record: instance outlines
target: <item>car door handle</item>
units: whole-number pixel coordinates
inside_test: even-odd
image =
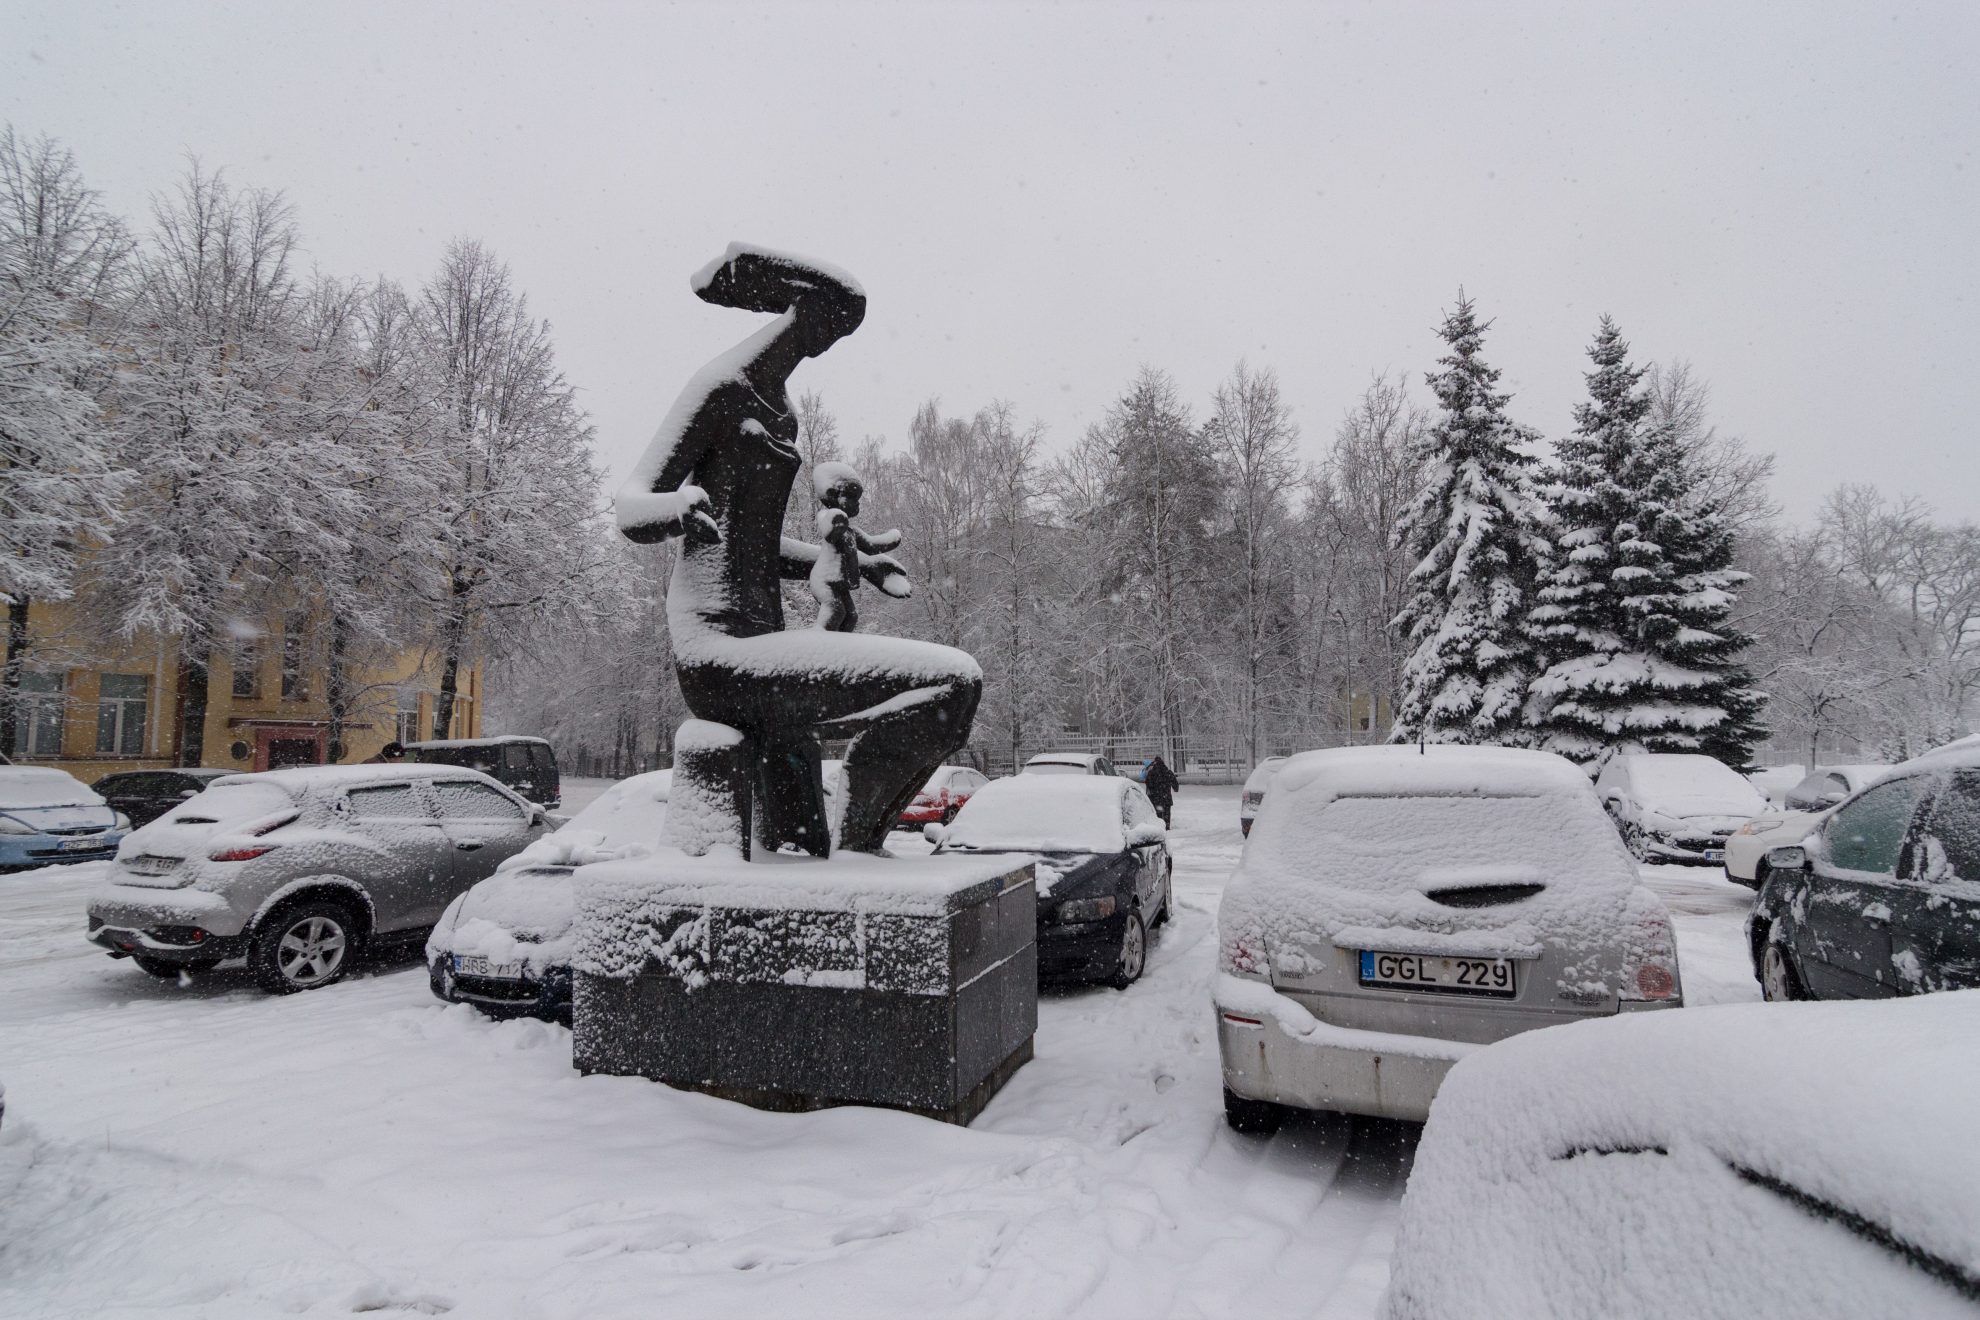
[[[456,840],[455,846],[458,850],[471,851],[482,848],[485,844],[485,840],[473,839]]]

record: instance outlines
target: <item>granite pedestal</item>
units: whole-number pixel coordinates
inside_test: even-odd
[[[828,860],[782,856],[752,863],[724,850],[695,858],[667,848],[651,858],[583,867],[576,875],[579,938],[574,999],[575,1061],[584,1072],[642,1076],[771,1109],[805,1110],[843,1104],[880,1105],[967,1124],[1030,1054],[1036,1025],[1036,900],[1030,859],[992,856],[891,859],[846,853]]]

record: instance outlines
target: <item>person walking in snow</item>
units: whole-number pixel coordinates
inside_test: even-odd
[[[1144,776],[1145,789],[1150,801],[1162,818],[1166,827],[1170,827],[1174,792],[1180,787],[1180,780],[1159,754],[1148,763]]]

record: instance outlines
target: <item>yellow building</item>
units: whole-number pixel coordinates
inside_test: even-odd
[[[239,638],[215,654],[209,682],[201,765],[246,771],[368,759],[387,743],[428,739],[439,694],[439,662],[413,653],[351,673],[352,709],[344,721],[340,749],[330,747],[332,723],[319,635],[302,616],[290,616]],[[25,657],[13,761],[62,768],[87,783],[114,771],[180,765],[187,715],[176,644],[143,641],[106,652],[76,644],[68,605],[35,603],[30,609],[30,647]],[[448,737],[481,737],[482,675],[479,666],[462,666]]]

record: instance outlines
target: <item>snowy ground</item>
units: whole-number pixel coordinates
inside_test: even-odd
[[[1239,852],[1236,787],[1184,789],[1174,839],[1179,919],[1156,940],[1147,979],[1131,989],[1050,993],[1042,1004],[1036,1055],[969,1130],[878,1111],[773,1115],[635,1080],[576,1076],[565,1030],[536,1023],[496,1024],[431,999],[418,963],[401,963],[320,992],[273,1000],[224,972],[186,986],[159,982],[83,944],[81,904],[97,866],[0,876],[0,1071],[9,1107],[0,1142],[0,1316],[251,1317],[385,1313],[527,1318],[677,1315],[1367,1317],[1384,1286],[1396,1208],[1415,1146],[1411,1128],[1319,1118],[1292,1123],[1270,1142],[1236,1137],[1224,1127],[1208,991],[1216,897]],[[1649,877],[1674,909],[1691,1003],[1758,997],[1739,947],[1739,924],[1751,896],[1704,869],[1653,868]],[[567,780],[567,811],[603,786]]]

